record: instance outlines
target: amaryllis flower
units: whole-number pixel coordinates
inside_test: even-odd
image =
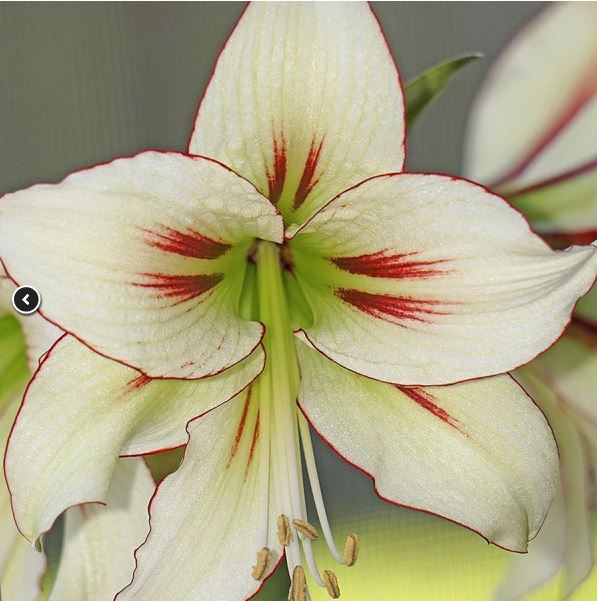
[[[54,563],[47,563],[44,555],[34,549],[26,539],[22,537],[14,523],[8,491],[3,480],[0,486],[0,560],[1,590],[7,600],[37,601],[43,589],[43,598],[49,601],[62,601],[74,599],[110,599],[129,581],[134,565],[132,551],[143,541],[148,529],[146,507],[154,488],[153,480],[142,459],[121,459],[115,468],[106,499],[108,507],[98,506],[81,506],[68,509],[65,514],[61,532],[56,534],[56,552],[59,556]],[[0,270],[0,445],[3,451],[16,413],[18,409],[29,369],[35,369],[41,356],[63,332],[36,314],[15,319],[16,314],[10,303],[15,286]]]
[[[150,453],[188,444],[181,467],[162,482],[151,504],[151,533],[136,554],[135,578],[117,599],[241,600],[251,596],[284,557],[292,578],[290,600],[307,599],[307,577],[338,598],[339,584],[333,570],[316,566],[312,546],[324,538],[332,560],[352,567],[359,553],[358,536],[350,532],[339,550],[329,528],[311,442],[312,427],[344,458],[375,478],[378,493],[389,501],[436,513],[473,529],[494,543],[521,552],[540,527],[557,485],[557,451],[543,415],[509,375],[497,375],[533,358],[558,338],[578,297],[591,287],[597,268],[594,246],[553,252],[506,202],[478,185],[452,177],[403,173],[405,159],[403,98],[399,76],[377,22],[366,3],[261,3],[249,5],[223,50],[200,106],[187,154],[150,151],[73,174],[59,184],[35,186],[0,199],[0,255],[13,280],[37,286],[43,296],[43,315],[70,333],[52,348],[29,388],[9,443],[6,467],[17,524],[34,541],[67,505],[103,499],[118,456]],[[306,512],[304,465],[318,515]]]
[[[556,248],[597,238],[597,6],[593,3],[562,3],[549,8],[525,28],[496,61],[480,94],[472,114],[468,151],[469,175],[490,182],[509,197],[512,203],[526,214],[536,231]],[[568,596],[589,573],[593,564],[593,541],[590,511],[594,496],[590,486],[597,468],[597,292],[596,287],[580,301],[568,331],[555,346],[515,374],[548,416],[559,446],[561,467],[561,487],[543,529],[531,546],[528,556],[515,558],[500,587],[499,598],[512,599],[541,585],[563,568],[564,574],[563,595]]]

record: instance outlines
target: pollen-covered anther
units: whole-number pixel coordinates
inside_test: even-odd
[[[352,567],[356,562],[358,557],[359,547],[359,542],[357,534],[350,534],[347,538],[344,550],[344,564],[348,567]]]
[[[259,581],[263,578],[268,565],[271,553],[270,549],[268,547],[264,547],[256,553],[256,563],[252,569],[252,576],[255,580]]]
[[[340,596],[340,591],[337,579],[334,573],[328,570],[324,570],[323,575],[323,580],[325,584],[327,591],[329,595],[332,599],[338,599]]]
[[[318,540],[319,534],[315,527],[308,522],[300,519],[294,519],[292,522],[297,531],[305,537],[311,540]]]
[[[306,601],[307,597],[307,588],[305,574],[302,566],[299,565],[294,568],[291,581],[288,597],[288,601]]]
[[[293,536],[289,518],[285,514],[281,514],[277,520],[277,534],[279,542],[283,546],[288,546],[292,542]]]

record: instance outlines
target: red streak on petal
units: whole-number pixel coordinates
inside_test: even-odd
[[[336,295],[344,301],[354,306],[361,311],[378,318],[385,319],[389,317],[399,321],[411,320],[429,323],[425,316],[446,314],[431,308],[442,303],[438,301],[417,299],[409,297],[370,293],[358,290],[341,288],[335,290]],[[399,322],[397,325],[402,326]]]
[[[395,385],[395,387],[414,401],[420,406],[449,425],[458,429],[458,421],[453,418],[442,408],[437,405],[433,396],[427,391],[422,388],[416,387],[410,387]]]
[[[152,378],[145,374],[141,374],[128,382],[126,392],[132,392],[140,389],[148,384],[152,381]]]
[[[489,187],[495,188],[521,175],[548,146],[566,129],[597,92],[597,63],[594,62],[586,76],[582,77],[577,88],[552,125],[544,132],[531,149],[519,162],[516,166]]]
[[[248,472],[253,461],[256,448],[259,437],[260,431],[260,422],[259,413],[258,413],[253,433],[251,445],[248,458],[247,465],[245,471],[245,478],[248,474]]]
[[[190,300],[206,292],[220,282],[223,278],[223,274],[193,275],[177,275],[149,274],[145,273],[140,274],[151,279],[147,282],[133,282],[134,286],[154,289],[157,293],[157,298],[175,298],[179,300],[174,304],[176,304]]]
[[[232,247],[229,244],[209,238],[190,228],[187,232],[181,232],[171,228],[165,227],[162,233],[149,230],[143,230],[149,234],[147,242],[149,245],[165,252],[172,253],[187,257],[201,259],[214,259],[219,257],[228,251]]]
[[[278,202],[282,193],[286,178],[287,162],[285,142],[283,136],[277,137],[274,133],[273,138],[273,153],[274,157],[272,170],[267,169],[266,173],[268,181],[268,198],[274,205]]]
[[[305,163],[302,175],[294,199],[294,209],[298,209],[303,203],[314,187],[318,183],[319,178],[315,179],[315,175],[323,144],[323,137],[318,144],[313,138]]]
[[[409,260],[409,257],[417,253],[393,254],[386,254],[387,250],[374,253],[350,257],[334,257],[330,260],[339,268],[351,273],[374,277],[402,279],[400,278],[425,278],[447,273],[433,267],[436,265],[445,262],[444,260],[422,261]]]
[[[243,433],[246,423],[247,417],[252,395],[252,387],[249,387],[245,396],[245,401],[242,414],[239,423],[235,437],[226,466],[227,468],[230,467],[231,463],[237,452]]]

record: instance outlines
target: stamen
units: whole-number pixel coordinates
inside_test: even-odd
[[[343,564],[344,562],[335,544],[329,523],[319,480],[308,422],[302,413],[298,411],[298,419],[300,435],[310,484],[320,525],[329,550],[333,557],[338,563]]]
[[[292,542],[293,536],[292,531],[290,525],[290,520],[284,513],[278,517],[277,524],[277,533],[280,544],[284,546],[288,546]]]
[[[319,538],[319,534],[315,527],[308,522],[300,519],[294,519],[292,523],[300,534],[311,540],[316,540]]]
[[[323,575],[323,579],[325,583],[326,588],[329,595],[332,599],[336,599],[340,597],[340,591],[337,579],[334,573],[328,570],[324,570]]]
[[[302,566],[299,565],[294,568],[292,576],[291,585],[289,590],[288,601],[306,601],[307,597],[307,589],[305,575]]]
[[[351,567],[354,566],[358,558],[359,546],[358,536],[355,534],[350,534],[347,538],[345,547],[344,552],[344,562],[347,567]]]
[[[258,581],[262,580],[268,565],[271,553],[269,548],[265,547],[256,553],[256,563],[252,569],[252,577]]]

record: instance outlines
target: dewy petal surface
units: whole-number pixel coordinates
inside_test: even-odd
[[[107,507],[92,505],[79,505],[68,510],[65,517],[65,541],[58,574],[48,601],[65,601],[79,599],[103,601],[110,601],[121,588],[129,582],[135,566],[133,551],[145,540],[149,528],[147,507],[156,486],[142,458],[119,459],[113,474],[107,496]]]
[[[191,419],[234,396],[255,378],[263,367],[263,352],[259,346],[248,358],[222,374],[197,381],[177,380],[151,380],[127,367],[98,355],[70,336],[66,336],[50,351],[27,390],[23,404],[12,432],[5,461],[5,469],[17,523],[22,533],[32,541],[49,529],[58,515],[69,506],[84,502],[105,500],[110,479],[119,455],[142,454],[179,446],[187,442],[186,425]]]
[[[36,286],[42,297],[42,313],[97,351],[154,376],[197,378],[217,373],[246,357],[259,343],[263,329],[260,324],[242,320],[238,314],[238,301],[246,264],[245,255],[255,237],[277,241],[282,237],[282,220],[270,203],[248,182],[212,160],[171,153],[149,151],[128,159],[122,159],[73,174],[57,185],[39,185],[0,198],[0,256],[10,276],[20,284]]]
[[[189,147],[191,153],[211,156],[227,164],[254,183],[284,214],[289,223],[299,223],[336,194],[366,178],[376,174],[402,170],[405,158],[404,102],[397,70],[377,20],[366,2],[250,3],[218,59],[210,84],[198,109],[197,119]]]
[[[340,455],[372,476],[379,494],[389,501],[441,515],[475,530],[490,541],[509,549],[523,552],[529,539],[536,534],[547,512],[557,487],[559,457],[548,425],[542,414],[516,382],[507,375],[444,387],[398,387],[359,376],[326,359],[305,345],[297,343],[302,376],[299,403],[314,427]]]
[[[447,176],[407,174],[390,174],[371,179],[338,196],[301,228],[290,243],[294,271],[312,308],[313,321],[303,327],[303,337],[328,357],[352,370],[381,380],[405,384],[443,384],[505,372],[533,358],[556,340],[568,321],[576,300],[591,287],[597,268],[597,247],[574,247],[557,253],[531,232],[526,221],[503,200],[475,184]]]
[[[249,389],[231,401],[217,408],[189,424],[190,438],[181,467],[161,483],[150,507],[151,530],[147,542],[136,552],[137,566],[132,584],[116,597],[118,601],[138,600],[159,601],[166,599],[229,600],[242,601],[256,592],[262,584],[251,577],[251,567],[255,564],[257,551],[267,546],[272,552],[263,577],[270,573],[281,558],[281,549],[275,530],[276,516],[271,508],[276,506],[275,497],[268,497],[269,481],[260,466],[259,414],[251,406]],[[259,530],[263,519],[267,525],[265,532]]]
[[[510,188],[526,187],[570,171],[597,158],[595,135],[597,124],[597,4],[572,2],[552,5],[517,35],[493,66],[473,108],[467,147],[467,173],[474,179],[492,184],[502,182]],[[593,227],[597,224],[593,213]],[[597,197],[592,195],[593,206]]]

